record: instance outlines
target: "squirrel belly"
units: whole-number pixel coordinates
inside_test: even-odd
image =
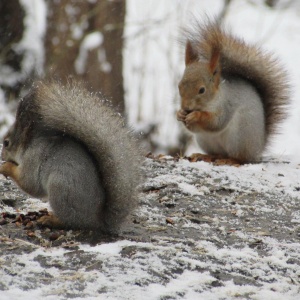
[[[195,134],[196,140],[200,147],[207,153],[214,155],[220,155],[223,157],[230,157],[242,161],[255,162],[261,155],[266,145],[265,126],[265,119],[263,111],[263,106],[257,91],[245,81],[240,79],[232,79],[230,80],[224,80],[219,87],[219,92],[217,96],[220,99],[215,99],[214,104],[214,110],[218,110],[220,114],[218,118],[218,126],[221,130],[209,131],[201,130]]]
[[[68,228],[75,228],[93,230],[105,230],[103,215],[103,211],[106,200],[102,182],[100,178],[94,161],[84,147],[77,142],[69,138],[66,138],[53,144],[52,149],[56,153],[51,153],[48,158],[41,167],[46,170],[42,178],[47,192],[47,198],[55,216]]]
[[[43,198],[49,202],[54,214],[63,224],[66,228],[94,230],[104,230],[102,211],[106,200],[102,182],[97,171],[95,163],[83,145],[69,137],[56,134],[52,136],[41,136],[39,132],[38,136],[33,137],[32,142],[24,152],[22,158],[23,163],[19,165],[20,169],[20,179],[21,187],[24,191],[33,196],[39,198]],[[31,170],[37,174],[28,175],[28,170]]]
[[[289,87],[286,72],[271,53],[263,52],[257,45],[248,45],[241,39],[224,30],[218,21],[207,20],[202,24],[195,22],[195,27],[185,31],[186,37],[185,62],[186,68],[178,86],[181,99],[181,108],[177,113],[177,119],[184,124],[186,128],[195,134],[197,142],[203,150],[209,154],[222,156],[235,159],[241,162],[251,162],[258,161],[266,148],[273,134],[277,133],[279,125],[287,116],[287,107],[290,102],[289,95]]]

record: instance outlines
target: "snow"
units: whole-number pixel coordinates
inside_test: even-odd
[[[85,64],[87,64],[88,52],[94,49],[97,49],[97,56],[100,68],[103,72],[108,73],[111,71],[111,66],[109,62],[107,61],[106,56],[105,49],[101,46],[103,43],[104,37],[102,33],[100,32],[93,32],[91,33],[86,35],[82,41],[80,45],[79,52],[77,59],[75,61],[75,69],[78,74],[83,74],[88,71],[87,70],[88,66]],[[79,32],[79,27],[74,27],[74,34],[79,35],[78,30]]]
[[[23,54],[22,66],[21,67],[22,72],[14,70],[9,65],[0,64],[0,84],[3,86],[13,86],[23,81],[34,71],[39,75],[43,75],[44,53],[44,48],[43,39],[46,27],[46,6],[44,1],[36,0],[20,0],[20,3],[25,12],[25,16],[24,23],[26,27],[22,40],[18,43],[13,45],[13,49],[18,53]],[[4,93],[0,88],[0,114],[1,112],[0,121],[1,126],[0,133],[1,139],[7,131],[7,129],[13,122],[14,118],[11,113],[11,109],[10,105],[6,104],[7,99],[4,98]]]
[[[80,45],[79,54],[75,62],[75,69],[78,74],[84,74],[87,70],[86,61],[87,63],[88,53],[89,51],[98,48],[102,45],[103,41],[103,34],[100,32],[94,32],[85,36],[83,40]],[[98,54],[99,61],[101,68],[107,72],[110,70],[110,66],[108,62],[106,61],[104,49],[101,47],[101,48],[97,50]]]
[[[222,177],[222,183],[227,185],[227,187],[237,191],[245,189],[245,187],[250,190],[254,190],[258,192],[265,193],[271,190],[274,191],[281,191],[292,196],[298,196],[297,186],[300,182],[300,169],[299,171],[300,164],[296,163],[289,163],[290,167],[286,170],[281,163],[276,164],[262,163],[255,165],[250,164],[242,167],[243,168],[233,168],[230,166],[223,166],[215,170],[211,170],[211,166],[204,162],[197,162],[194,167],[199,168],[199,170],[205,171],[210,174],[213,178],[215,174]],[[184,166],[189,162],[183,161]],[[214,182],[212,178],[210,182]]]
[[[179,300],[180,293],[186,293],[181,299],[228,299],[250,295],[252,299],[267,299],[271,296],[275,299],[298,299],[299,286],[291,283],[290,277],[282,278],[277,275],[270,266],[290,269],[290,276],[294,277],[293,271],[300,274],[299,265],[292,268],[286,262],[288,257],[283,256],[290,252],[291,245],[281,247],[280,251],[272,251],[266,258],[259,258],[255,250],[247,248],[235,250],[231,248],[220,250],[210,244],[198,242],[198,246],[204,251],[209,252],[211,256],[223,261],[225,269],[233,273],[235,269],[243,269],[257,276],[263,277],[267,280],[274,280],[275,284],[267,283],[260,287],[235,285],[232,281],[228,281],[225,286],[215,288],[213,292],[205,291],[205,286],[210,284],[216,279],[207,272],[200,273],[194,270],[187,270],[170,280],[166,285],[159,283],[154,283],[142,288],[134,284],[140,280],[146,280],[149,276],[145,269],[150,266],[157,272],[162,272],[164,268],[159,261],[159,255],[168,250],[166,245],[158,247],[151,247],[151,252],[146,258],[146,266],[141,265],[141,261],[137,260],[133,263],[129,260],[124,270],[120,269],[117,262],[126,260],[120,256],[120,246],[134,244],[128,240],[106,245],[106,251],[98,247],[92,248],[85,246],[79,248],[91,252],[104,262],[103,270],[106,276],[100,271],[87,271],[89,265],[82,267],[75,272],[66,271],[58,271],[56,267],[47,268],[47,275],[44,280],[47,281],[47,276],[52,276],[58,279],[55,286],[47,285],[35,290],[22,290],[22,280],[34,279],[35,274],[39,274],[45,270],[33,259],[41,254],[47,257],[49,264],[53,261],[57,264],[64,264],[64,256],[67,252],[60,249],[53,249],[49,250],[39,249],[31,253],[16,257],[13,263],[17,276],[9,278],[10,282],[6,282],[8,276],[5,273],[2,277],[2,283],[12,286],[9,290],[1,292],[1,299],[30,299],[66,299],[59,294],[72,290],[72,279],[78,279],[82,282],[87,282],[85,299],[161,299],[165,294]],[[191,261],[195,267],[200,266],[204,269],[209,262],[200,264],[196,261]],[[105,287],[106,293],[101,296],[97,296],[101,286]],[[141,243],[137,247],[145,246]],[[174,254],[180,258],[181,254]],[[248,267],[251,261],[251,268]],[[82,299],[76,297],[72,299]],[[273,248],[277,246],[272,244]],[[111,250],[107,251],[109,246]],[[28,270],[30,270],[30,278]]]
[[[300,243],[282,240],[266,235],[263,228],[257,233],[238,231],[232,233],[241,240],[240,244],[219,246],[222,241],[219,237],[210,235],[203,239],[166,236],[161,236],[159,232],[149,238],[149,242],[124,239],[114,242],[106,242],[91,246],[87,244],[79,244],[76,251],[55,247],[46,248],[38,246],[31,252],[16,255],[8,253],[2,254],[0,262],[2,266],[0,270],[1,284],[7,288],[0,291],[1,299],[55,299],[65,299],[66,295],[74,293],[72,299],[165,299],[232,299],[281,299],[294,300],[299,299],[300,291],[299,286],[300,266],[297,262],[300,256]],[[144,185],[156,188],[178,183],[178,193],[183,195],[188,194],[192,196],[198,195],[196,182],[205,177],[207,183],[204,198],[194,198],[204,203],[215,201],[210,198],[213,192],[211,187],[229,188],[247,195],[252,192],[263,193],[268,200],[268,195],[275,201],[272,205],[259,201],[254,201],[254,211],[262,211],[264,207],[276,214],[280,205],[286,210],[300,199],[299,191],[294,190],[300,185],[300,163],[285,163],[290,160],[286,156],[283,161],[266,161],[259,164],[236,167],[228,166],[216,166],[203,162],[191,163],[186,160],[176,162],[168,161],[174,168],[172,172],[166,171],[170,175],[159,174],[147,179]],[[163,225],[157,220],[164,218],[161,211],[144,205],[156,201],[157,195],[153,194],[146,198],[141,193],[141,206],[136,213],[141,216],[147,216],[157,230]],[[25,211],[45,207],[45,204],[30,198],[21,211]],[[205,235],[205,230],[209,230],[210,224],[196,224],[186,223],[183,228],[190,229],[194,227]],[[225,280],[214,286],[218,272],[222,274],[230,273],[237,281]],[[248,214],[247,209],[249,205],[247,197],[236,205],[237,210]],[[264,255],[258,247],[250,247],[248,241],[262,240]],[[257,284],[238,284],[238,280],[242,278],[256,278]],[[226,240],[226,229],[221,226],[222,219],[216,217],[215,222]],[[291,211],[292,222],[299,223],[299,211]],[[80,252],[88,257],[87,262],[83,261]],[[155,169],[155,165],[148,161],[149,169]],[[231,196],[238,202],[238,196]],[[223,202],[225,208],[227,204],[224,197]],[[195,182],[195,175],[200,177]],[[237,218],[243,217],[237,213]],[[275,196],[281,194],[282,198]]]
[[[16,50],[20,51],[21,53],[25,52],[25,57],[22,62],[23,66],[22,67],[23,72],[27,75],[32,70],[36,70],[37,74],[42,75],[43,73],[44,53],[44,49],[43,38],[45,33],[46,27],[46,5],[44,1],[36,0],[21,0],[20,2],[23,7],[25,11],[25,18],[24,23],[27,29],[24,33],[22,41],[18,45]]]
[[[0,129],[0,137],[2,137],[6,134],[7,130],[7,127],[11,125],[13,123],[14,119],[14,118],[11,114],[7,106],[6,104],[5,106],[5,97],[4,93],[0,88],[0,124],[3,124]],[[4,126],[5,123],[8,126]]]

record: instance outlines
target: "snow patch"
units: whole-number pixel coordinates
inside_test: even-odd
[[[79,54],[75,62],[75,69],[78,74],[83,74],[86,72],[88,55],[89,51],[96,49],[97,49],[97,55],[100,69],[104,72],[107,73],[111,71],[111,67],[110,63],[106,60],[106,56],[105,49],[101,46],[103,43],[104,38],[102,33],[100,32],[94,32],[85,36],[82,42],[81,43],[79,50]]]

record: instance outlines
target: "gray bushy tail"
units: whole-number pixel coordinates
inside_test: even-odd
[[[93,156],[97,163],[101,181],[105,189],[106,199],[104,213],[104,222],[106,230],[110,232],[116,232],[119,228],[121,224],[137,203],[137,189],[140,179],[140,169],[141,155],[135,139],[129,129],[125,127],[124,119],[116,113],[101,100],[98,96],[94,96],[78,84],[69,83],[65,86],[55,82],[46,83],[38,82],[35,86],[35,102],[38,111],[46,125],[59,131],[64,132],[78,140],[84,144]]]

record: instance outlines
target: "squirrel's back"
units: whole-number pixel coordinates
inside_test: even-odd
[[[184,31],[188,41],[197,52],[197,56],[204,60],[210,60],[211,56],[214,51],[219,51],[220,56],[221,75],[224,79],[234,77],[243,79],[253,85],[260,96],[264,109],[265,119],[266,137],[276,132],[277,126],[286,116],[286,110],[285,106],[289,103],[289,87],[286,73],[275,57],[271,54],[262,50],[256,45],[249,45],[239,38],[222,28],[219,22],[214,20],[212,21],[207,19],[206,22],[202,23],[195,21],[192,27]]]
[[[34,87],[33,94],[34,103],[38,113],[43,119],[43,123],[51,128],[63,132],[80,141],[84,144],[95,159],[105,193],[104,222],[107,231],[116,232],[121,224],[137,203],[137,188],[140,178],[140,167],[141,157],[136,140],[132,133],[126,127],[123,119],[117,114],[102,100],[97,96],[90,93],[78,84],[69,83],[65,86],[55,82],[37,82]]]

